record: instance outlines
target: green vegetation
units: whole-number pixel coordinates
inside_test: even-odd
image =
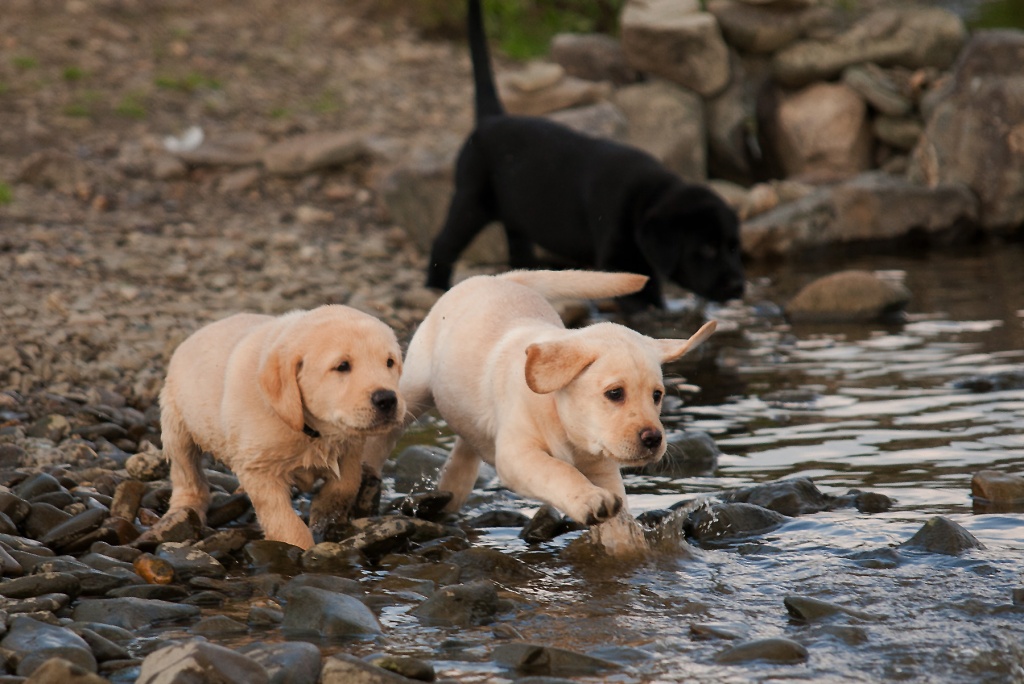
[[[217,90],[221,88],[221,83],[214,78],[194,71],[182,76],[166,74],[158,75],[155,79],[155,85],[161,89],[170,90],[174,90],[190,93],[200,89],[206,89]]]
[[[318,114],[329,114],[338,112],[344,107],[344,99],[341,94],[333,90],[328,89],[321,92],[315,99],[310,102],[309,107],[312,112]]]
[[[483,4],[487,34],[506,55],[515,59],[529,59],[546,53],[552,37],[559,32],[599,32],[613,34],[617,32],[618,17],[626,0],[485,0]],[[465,35],[465,2],[461,0],[414,0],[412,4],[414,22],[427,33],[455,37]]]
[[[63,71],[63,79],[68,82],[75,82],[80,81],[85,78],[86,72],[78,66],[68,66]]]
[[[12,187],[8,184],[0,181],[0,205],[6,205],[12,203],[14,200],[14,195]]]
[[[124,95],[115,108],[116,113],[123,117],[135,119],[144,119],[147,115],[144,99],[144,95],[137,93],[129,93]]]
[[[85,118],[91,117],[94,112],[96,104],[102,99],[102,95],[95,91],[87,90],[77,93],[73,101],[66,105],[62,110],[65,115],[74,117]]]
[[[12,60],[13,65],[20,70],[27,70],[35,68],[39,66],[38,60],[29,56],[14,56]]]
[[[973,29],[986,28],[1024,28],[1024,4],[1019,0],[994,0],[996,1],[982,3],[976,11],[974,16],[969,19],[968,23]]]

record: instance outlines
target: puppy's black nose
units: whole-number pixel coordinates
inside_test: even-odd
[[[662,435],[661,431],[653,428],[646,428],[639,433],[639,438],[644,447],[651,449],[657,448],[661,443],[662,439]]]
[[[380,389],[373,392],[371,396],[371,403],[375,406],[377,410],[385,414],[390,414],[394,412],[397,405],[397,396],[395,392],[391,390]]]

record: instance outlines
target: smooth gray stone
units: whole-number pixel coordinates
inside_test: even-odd
[[[335,637],[380,634],[382,629],[376,617],[361,601],[348,595],[310,587],[301,587],[290,593],[290,598],[285,609],[282,631],[290,635],[315,635],[321,637]]]
[[[162,622],[180,620],[197,617],[201,610],[196,606],[172,603],[159,600],[132,598],[107,598],[81,600],[74,609],[73,618],[78,621],[89,621],[108,624],[130,630],[136,630],[152,626]]]

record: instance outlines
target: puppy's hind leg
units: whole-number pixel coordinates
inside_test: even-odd
[[[438,490],[451,492],[453,497],[446,507],[445,511],[452,512],[458,511],[468,498],[475,484],[478,475],[481,458],[460,438],[456,438],[451,454],[442,469],[437,487]]]
[[[173,405],[165,404],[161,411],[163,453],[170,463],[170,477],[172,488],[168,512],[184,509],[193,509],[204,523],[210,500],[210,492],[208,480],[201,466],[202,450],[195,442],[183,423]]]

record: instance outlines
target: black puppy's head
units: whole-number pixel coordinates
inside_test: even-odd
[[[680,184],[667,191],[648,209],[636,231],[636,239],[640,249],[659,278],[670,280],[704,298],[719,302],[742,297],[745,281],[740,248],[739,221],[735,212],[712,190],[698,185]]]

